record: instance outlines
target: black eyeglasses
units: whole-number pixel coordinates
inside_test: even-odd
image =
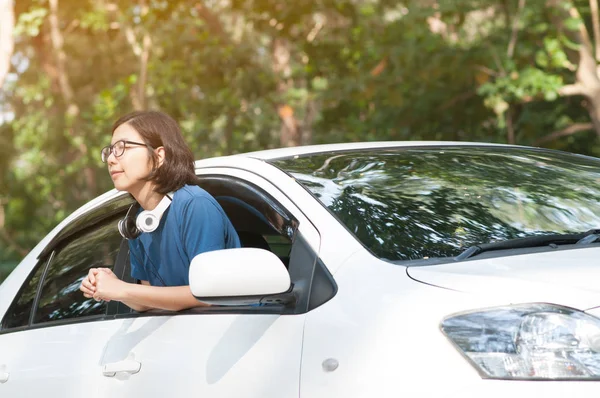
[[[123,155],[126,148],[129,145],[145,146],[151,149],[153,148],[147,144],[125,140],[119,140],[113,144],[102,148],[101,153],[101,158],[103,163],[106,163],[108,158],[111,153],[117,158]]]

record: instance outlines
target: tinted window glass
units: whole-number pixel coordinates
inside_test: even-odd
[[[264,238],[268,244],[270,250],[279,257],[289,257],[290,251],[291,251],[292,243],[290,239],[285,236],[279,235],[265,235]]]
[[[559,152],[519,148],[483,147],[445,147],[441,148],[405,148],[323,153],[276,160],[271,163],[290,173],[319,199],[359,240],[377,256],[392,261],[454,256],[473,245],[535,235],[584,232],[593,228],[600,228],[600,160]]]
[[[8,310],[3,322],[2,327],[4,329],[19,327],[28,325],[32,307],[37,291],[44,269],[45,262],[40,263],[35,270],[35,271],[25,284],[19,294],[16,300]]]
[[[94,315],[104,314],[106,307],[106,303],[85,298],[78,288],[91,267],[102,267],[113,268],[122,238],[119,234],[117,228],[118,219],[114,219],[82,232],[58,251],[49,265],[47,273],[43,283],[39,304],[34,319],[35,323]]]
[[[134,202],[130,194],[119,196],[110,200],[101,206],[87,212],[74,220],[56,235],[48,245],[44,249],[40,255],[40,257],[44,257],[54,250],[58,242],[63,241],[76,234],[81,230],[100,221],[117,214],[121,214]]]

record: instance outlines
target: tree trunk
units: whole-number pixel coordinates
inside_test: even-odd
[[[78,106],[74,100],[74,92],[70,83],[67,68],[67,57],[64,48],[64,38],[60,28],[58,13],[58,0],[49,0],[50,10],[49,20],[50,24],[51,39],[56,58],[56,62],[58,73],[58,79],[63,98],[67,106],[67,116],[73,119],[77,117],[80,111]]]
[[[600,138],[600,90],[594,90],[593,94],[588,95],[589,105],[587,106],[591,121],[598,138]]]
[[[229,109],[227,113],[227,117],[226,122],[224,133],[225,147],[225,154],[229,155],[233,154],[233,145],[235,125],[235,117],[236,113],[234,109]]]
[[[137,89],[132,89],[130,93],[131,102],[134,110],[144,110],[147,106],[146,89],[148,70],[148,65],[152,41],[150,35],[146,32],[144,33],[140,44],[133,29],[131,26],[125,26],[124,29],[125,36],[131,47],[134,54],[139,60],[139,70],[137,84]]]
[[[301,145],[311,145],[313,141],[313,125],[315,120],[318,113],[318,105],[314,99],[308,99],[306,106],[306,113],[303,122],[302,130],[301,135]]]
[[[568,9],[562,8],[562,3],[558,0],[547,0],[547,6],[553,7],[562,12],[561,19],[554,18],[556,24],[562,28],[566,36],[572,41],[578,44],[578,50],[566,52],[571,62],[577,64],[576,79],[576,83],[571,85],[566,85],[559,90],[559,94],[563,96],[569,96],[580,95],[585,97],[588,101],[587,109],[589,113],[591,121],[598,137],[600,138],[600,79],[598,75],[598,64],[594,54],[594,48],[585,24],[581,22],[577,30],[568,29],[564,28],[564,21],[569,18],[581,20],[581,17],[577,9],[573,6]]]
[[[514,145],[516,142],[515,138],[515,134],[513,122],[512,110],[511,110],[510,106],[509,106],[505,113],[506,122],[507,130],[507,140],[508,144]]]
[[[285,98],[288,90],[293,87],[293,81],[291,78],[290,54],[289,43],[283,39],[275,38],[273,41],[273,69],[275,74],[279,76],[278,88],[277,88],[279,99],[277,107],[281,121],[280,138],[280,145],[283,147],[297,146],[301,144],[300,130],[292,107],[286,103]]]
[[[68,123],[68,131],[73,143],[78,142],[74,139],[78,130],[77,126],[80,115],[80,109],[75,97],[75,93],[71,84],[68,71],[68,62],[66,53],[64,49],[64,37],[60,28],[59,11],[59,0],[49,0],[50,12],[49,17],[51,42],[56,61],[56,67],[61,94],[66,105],[66,115]],[[89,200],[97,194],[96,189],[96,182],[94,170],[88,166],[83,169],[82,174],[85,186],[81,193],[84,200]],[[84,138],[77,143],[78,156],[86,156],[89,151]]]
[[[10,61],[14,47],[13,30],[14,32],[14,13],[12,4],[12,0],[0,0],[0,89],[1,89],[10,68]]]

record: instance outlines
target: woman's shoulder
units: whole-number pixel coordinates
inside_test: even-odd
[[[191,201],[202,200],[207,200],[211,201],[215,199],[206,191],[200,187],[196,185],[185,185],[175,192],[173,197],[174,203],[179,203],[183,204],[187,203]]]

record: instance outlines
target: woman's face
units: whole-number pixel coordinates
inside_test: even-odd
[[[112,152],[107,159],[108,169],[116,189],[120,191],[126,191],[133,194],[139,192],[148,181],[143,180],[152,172],[153,164],[146,145],[126,144],[123,154],[117,157]],[[130,141],[138,143],[144,143],[142,136],[131,126],[127,122],[116,128],[112,136],[111,145],[121,140]]]

